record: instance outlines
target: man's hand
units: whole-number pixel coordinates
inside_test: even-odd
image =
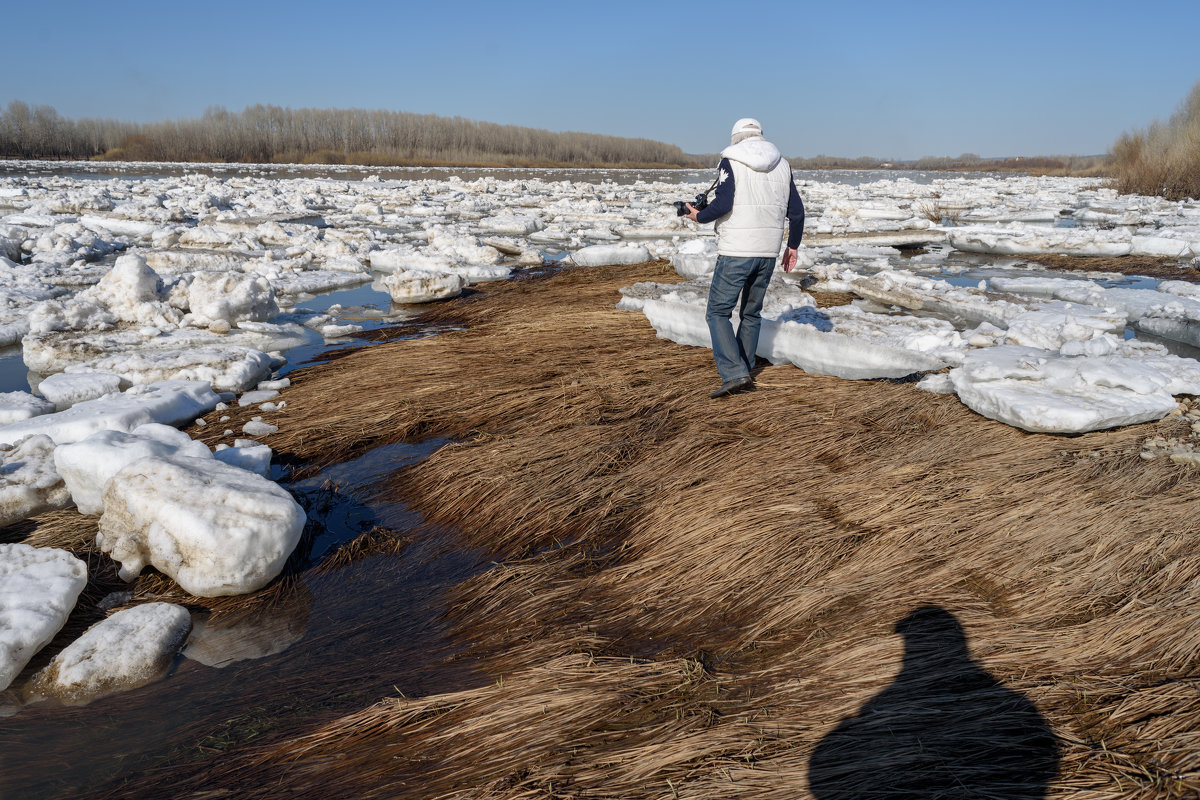
[[[784,271],[790,273],[797,263],[798,257],[797,248],[788,248],[785,253],[783,259],[783,265]]]
[[[689,210],[685,217],[693,221],[698,223],[697,214],[698,216],[698,210],[690,203],[685,203],[685,207]]]

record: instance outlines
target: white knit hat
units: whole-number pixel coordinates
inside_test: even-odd
[[[758,120],[751,118],[742,118],[736,121],[731,131],[731,143],[735,144],[743,140],[752,136],[763,136],[762,127]]]

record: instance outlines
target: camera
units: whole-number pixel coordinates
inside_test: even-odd
[[[692,203],[693,207],[697,210],[702,210],[706,208],[708,204],[708,193],[704,192],[697,195],[695,199]],[[675,206],[677,216],[684,216],[689,214],[686,201],[674,201],[673,205]]]

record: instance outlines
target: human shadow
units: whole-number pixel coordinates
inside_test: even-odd
[[[913,611],[897,623],[894,630],[906,639],[902,669],[892,684],[866,703],[857,715],[842,722],[820,742],[809,762],[809,786],[817,800],[975,798],[994,800],[1038,800],[1045,797],[1049,781],[1058,773],[1059,747],[1047,723],[1032,702],[1017,692],[1005,687],[969,658],[964,630],[954,615],[939,607],[927,606]]]

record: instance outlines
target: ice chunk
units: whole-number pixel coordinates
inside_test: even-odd
[[[0,445],[0,527],[11,524],[47,510],[65,508],[70,504],[70,496],[54,464],[53,457],[55,446],[48,436],[34,435],[12,447]]]
[[[79,374],[58,373],[47,377],[38,384],[37,389],[45,398],[55,405],[56,410],[64,410],[77,403],[121,392],[121,377],[117,374],[97,371]]]
[[[120,577],[131,581],[147,563],[175,579],[183,589],[199,596],[222,596],[256,591],[277,576],[299,540],[305,521],[305,513],[286,490],[264,478],[218,460],[175,456],[146,458],[126,466],[110,480],[103,496],[104,512],[100,520],[97,545],[121,564]]]
[[[26,689],[26,696],[55,698],[68,705],[84,705],[103,696],[140,687],[164,677],[191,630],[191,617],[183,606],[160,602],[152,602],[119,611],[92,626],[78,639],[66,647],[42,670],[33,677]]]
[[[200,273],[195,276],[187,290],[189,313],[185,321],[200,328],[221,320],[232,325],[244,320],[265,321],[280,312],[270,282],[261,275],[253,276],[212,273]]]
[[[422,253],[410,247],[398,247],[371,252],[369,256],[371,269],[382,272],[393,272],[411,270],[420,270],[438,272],[447,272],[452,268],[453,264],[450,258],[446,255]]]
[[[1125,316],[1122,312],[1097,307],[1058,302],[1035,310],[1022,313],[1009,320],[1006,337],[1007,343],[1057,351],[1068,341],[1085,341],[1097,338],[1107,333],[1121,333],[1125,326]]]
[[[66,551],[54,548],[39,548],[18,544],[0,544],[0,690],[7,688],[32,657],[53,638],[66,621],[87,581],[86,564]]]
[[[449,257],[455,261],[469,264],[486,265],[498,264],[502,255],[495,248],[481,244],[475,236],[463,235],[445,227],[433,226],[428,231],[430,248]]]
[[[101,303],[121,322],[169,327],[178,324],[183,313],[166,303],[163,284],[157,273],[148,266],[144,257],[134,254],[119,257],[111,269],[96,286],[78,295],[81,300],[94,300]]]
[[[696,238],[682,244],[671,258],[671,264],[678,274],[687,278],[698,278],[712,273],[715,268],[717,257],[717,244],[715,238]]]
[[[1012,227],[988,228],[973,226],[951,229],[946,233],[952,247],[962,251],[1008,255],[1062,254],[1092,256],[1122,256],[1131,253],[1131,236],[1127,230],[1104,231],[1099,229],[1027,227],[1017,224]]]
[[[577,250],[570,255],[572,263],[581,266],[625,265],[650,261],[652,257],[648,249],[642,245],[621,244],[617,245],[594,245]]]
[[[505,214],[482,219],[479,224],[482,229],[490,233],[516,235],[527,235],[544,229],[545,226],[538,217],[509,215]]]
[[[952,381],[948,373],[934,373],[924,376],[921,380],[917,382],[917,388],[935,394],[954,394],[955,392]]]
[[[405,270],[383,277],[380,282],[395,302],[404,303],[422,303],[454,297],[461,293],[467,282],[464,277],[451,273],[437,273],[419,270]]]
[[[262,421],[261,418],[254,418],[243,425],[242,432],[248,436],[264,436],[274,433],[279,430],[278,427]]]
[[[364,330],[363,326],[355,324],[328,324],[320,327],[319,331],[323,338],[330,339],[343,337],[361,332]]]
[[[53,461],[80,513],[97,515],[103,512],[102,496],[108,481],[128,464],[152,456],[184,455],[197,458],[209,457],[210,453],[206,445],[173,428],[160,425],[141,425],[132,433],[111,430],[98,432],[78,442],[59,446],[54,453]]]
[[[272,450],[269,446],[249,440],[237,440],[235,447],[223,449],[213,454],[216,459],[228,464],[256,473],[265,477],[270,477]]]
[[[159,422],[170,425],[184,424],[214,408],[220,400],[207,383],[191,381],[167,381],[146,386],[136,386],[125,392],[79,403],[66,410],[0,427],[0,443],[11,444],[29,435],[46,434],[58,445],[77,442],[98,431],[113,430],[128,432],[147,422]]]
[[[258,390],[245,392],[238,400],[239,407],[257,404],[265,402],[279,396],[279,391],[272,389],[262,389]]]
[[[6,425],[50,413],[56,410],[53,403],[23,391],[0,392],[0,425]]]
[[[1152,361],[1112,355],[1098,358],[1065,356],[1055,352],[1014,345],[1004,345],[967,352],[963,365],[950,371],[951,379],[961,401],[981,415],[1033,432],[1081,432],[1118,427],[1162,418],[1177,406],[1171,392],[1190,386],[1192,391],[1200,390],[1200,382],[1188,382],[1186,373],[1175,374]]]
[[[67,374],[86,375],[94,372],[118,375],[130,384],[147,384],[169,380],[208,381],[216,391],[242,391],[256,384],[271,368],[271,358],[264,353],[251,348],[236,346],[203,346],[189,349],[117,353],[66,368]]]

